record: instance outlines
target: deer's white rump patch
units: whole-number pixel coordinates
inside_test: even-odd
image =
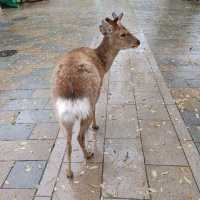
[[[88,99],[88,98],[77,99],[73,100],[62,98],[58,98],[56,102],[56,107],[58,114],[59,118],[64,121],[69,122],[73,122],[78,119],[86,119],[89,115],[91,111],[90,103]]]

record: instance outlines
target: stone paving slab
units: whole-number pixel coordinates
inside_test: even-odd
[[[192,126],[188,128],[190,129],[188,129],[191,134],[192,138],[194,141],[195,142],[200,142],[200,126],[196,125],[198,126]]]
[[[1,187],[4,182],[10,171],[14,164],[14,162],[10,161],[8,162],[0,162],[0,170],[1,168],[0,175],[0,186],[1,184]]]
[[[33,99],[28,99],[12,100],[7,102],[1,109],[4,110],[27,110],[40,109],[44,108],[45,104],[46,105],[48,100],[46,99],[42,99],[37,98]]]
[[[135,105],[109,105],[108,108],[108,113],[107,115],[108,117],[106,129],[106,137],[109,138],[135,138],[139,136],[137,121],[136,110]]]
[[[3,186],[3,188],[37,188],[43,172],[45,167],[46,162],[44,161],[17,161],[13,167]]]
[[[47,89],[38,89],[34,90],[34,91],[32,95],[33,98],[49,98],[51,94],[51,90]]]
[[[32,200],[34,195],[35,190],[33,189],[0,189],[0,200]]]
[[[156,104],[163,104],[163,100],[161,95],[159,94],[161,93],[153,92],[135,92],[135,96],[137,104],[139,104],[150,105],[155,103]]]
[[[30,138],[31,139],[55,139],[57,137],[59,129],[59,125],[56,123],[37,123],[33,130],[31,135]]]
[[[147,166],[147,171],[149,179],[150,188],[152,199],[153,200],[161,200],[159,199],[166,200],[181,200],[185,199],[188,200],[192,199],[193,200],[197,199],[198,200],[200,198],[200,194],[193,178],[193,176],[190,170],[191,169],[187,167],[169,166]]]
[[[4,124],[6,125],[1,125],[0,128],[0,140],[18,140],[27,139],[31,134],[33,128],[33,124],[14,124],[16,125],[8,124]]]
[[[16,121],[16,123],[36,123],[38,122],[40,123],[57,122],[55,118],[55,116],[53,110],[33,110],[31,111],[24,111],[20,112],[20,113],[17,118]]]
[[[87,166],[83,163],[72,163],[72,168],[74,172],[74,179],[70,180],[66,178],[66,168],[67,164],[63,164],[58,179],[55,189],[54,188],[53,200],[68,199],[87,200],[85,199],[92,200],[100,200],[100,194],[101,174],[102,170],[101,168],[101,164],[89,163]]]
[[[154,104],[147,104],[149,105],[142,104],[138,104],[137,107],[138,111],[138,115],[139,119],[148,120],[169,120],[169,117],[167,111],[165,107],[166,106],[162,104],[158,104],[152,103]]]
[[[109,88],[108,103],[111,104],[134,104],[134,98],[133,94],[134,90],[133,84],[132,86],[130,82],[122,81],[124,82],[110,82],[109,84]]]
[[[35,197],[34,200],[51,200],[51,197]]]
[[[21,160],[47,160],[51,150],[53,143],[53,141],[49,140],[39,140],[41,141],[33,140],[22,140],[20,141],[0,141],[0,161],[4,161]]]
[[[43,177],[38,188],[37,194],[35,195],[40,196],[51,196],[53,192],[54,188],[58,175],[61,164],[63,160],[65,148],[66,148],[66,140],[64,139],[58,139],[55,144],[54,148],[47,164],[46,169],[44,173]]]
[[[138,139],[107,139],[105,145],[104,159],[103,180],[103,196],[108,198],[109,197],[118,198],[116,197],[124,198],[149,199],[147,188],[147,184],[145,172],[144,160],[142,152],[140,140]]]
[[[129,68],[129,64],[127,67],[125,64],[126,68],[123,66],[116,66],[113,68],[111,68],[110,73],[110,78],[109,76],[110,81],[124,81],[124,80],[128,81],[132,81],[132,76],[133,70],[130,69],[132,69],[131,66]]]
[[[23,98],[21,99],[27,98],[31,98],[32,96],[33,91],[31,90],[4,90],[6,91],[1,91],[0,94],[0,98],[3,99],[16,99]]]
[[[164,165],[188,165],[183,152],[182,147],[178,140],[177,136],[170,121],[157,121],[143,120],[140,122],[141,130],[141,135],[143,144],[143,148],[145,157],[145,163],[147,164]]]

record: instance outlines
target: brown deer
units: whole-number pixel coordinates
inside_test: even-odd
[[[93,156],[93,152],[88,152],[85,146],[85,134],[92,122],[92,129],[98,129],[95,117],[95,106],[99,97],[104,75],[110,68],[114,59],[120,50],[125,49],[138,47],[140,45],[140,41],[135,37],[120,23],[123,16],[123,12],[118,16],[113,12],[113,20],[109,18],[105,18],[100,26],[100,31],[103,35],[103,39],[99,46],[95,49],[84,47],[73,50],[65,55],[59,62],[54,74],[53,85],[53,99],[60,124],[67,133],[67,151],[68,161],[67,178],[73,178],[73,173],[71,169],[72,135],[72,130],[76,121],[80,122],[80,130],[77,138],[84,155],[85,159],[89,159]]]

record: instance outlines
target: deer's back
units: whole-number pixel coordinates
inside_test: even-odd
[[[74,99],[84,97],[88,97],[92,101],[96,101],[96,98],[98,98],[100,88],[101,84],[101,79],[100,72],[98,69],[99,62],[97,57],[95,54],[94,50],[87,48],[81,48],[73,51],[64,56],[60,61],[57,66],[54,75],[54,81],[53,94],[54,98],[61,97],[70,99]]]

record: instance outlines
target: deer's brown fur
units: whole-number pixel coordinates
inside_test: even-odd
[[[67,174],[68,178],[73,176],[71,168],[71,157],[72,145],[71,147],[72,129],[75,121],[80,120],[80,129],[78,139],[80,145],[83,151],[85,158],[90,158],[93,154],[87,151],[85,147],[85,133],[93,120],[93,128],[97,129],[95,114],[95,106],[99,96],[104,75],[110,68],[114,59],[120,50],[124,49],[137,47],[140,43],[138,39],[133,36],[121,23],[122,13],[118,16],[113,13],[114,20],[107,18],[103,20],[100,26],[100,30],[104,37],[100,45],[95,49],[88,48],[84,47],[76,49],[66,54],[59,62],[55,71],[53,86],[53,98],[58,114],[58,118],[61,125],[63,126],[67,133],[68,155],[69,164]]]

